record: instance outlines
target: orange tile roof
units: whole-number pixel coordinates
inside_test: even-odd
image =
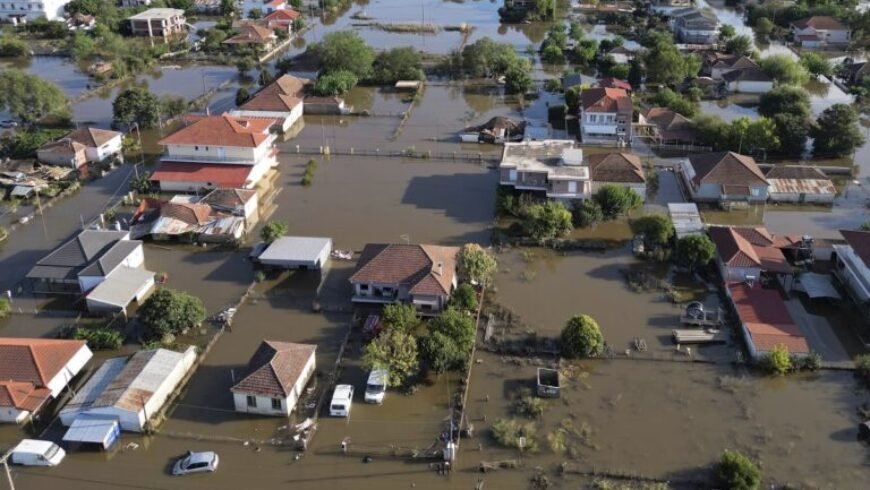
[[[285,20],[292,21],[300,17],[301,14],[297,11],[290,9],[279,9],[270,13],[263,17],[263,20],[270,21],[276,21]]]
[[[689,161],[695,171],[694,179],[695,184],[707,183],[736,186],[748,186],[756,184],[767,184],[765,177],[752,157],[732,152],[719,152],[694,155],[689,157]]]
[[[269,137],[269,128],[275,124],[275,120],[271,119],[251,118],[238,117],[225,114],[220,116],[210,116],[200,118],[158,142],[162,145],[208,145],[232,147],[243,147],[256,148],[265,142]]]
[[[746,282],[728,285],[738,316],[748,331],[757,350],[764,351],[770,351],[775,345],[783,345],[792,353],[809,353],[810,349],[803,333],[791,317],[779,292],[771,289],[764,289],[759,285],[749,286]]]
[[[724,265],[732,267],[757,267],[765,271],[785,273],[791,272],[791,268],[781,250],[774,246],[774,241],[764,228],[738,228],[715,226],[708,230],[711,239],[716,246],[720,259]]]
[[[158,182],[210,182],[221,188],[244,188],[254,166],[243,165],[211,164],[184,162],[178,162],[164,161],[156,171],[151,175],[150,180]]]
[[[435,295],[449,295],[456,272],[456,255],[459,251],[458,247],[423,245],[368,244],[364,249],[358,262],[356,271],[350,279],[351,283],[368,283],[372,282],[407,286],[412,294]]]
[[[23,338],[0,338],[0,380],[30,383],[38,387],[46,386],[86,344],[86,341],[74,340]]]
[[[293,388],[301,376],[309,359],[316,352],[316,345],[283,342],[264,340],[250,360],[245,377],[231,388],[231,392],[246,393],[275,397],[286,397],[292,392]]]
[[[291,110],[303,101],[302,100],[306,87],[312,84],[310,80],[295,77],[288,75],[283,75],[256,93],[250,100],[243,104],[240,108],[244,110],[257,111],[282,111]]]
[[[276,38],[277,37],[273,31],[267,27],[252,23],[242,25],[239,29],[239,33],[223,41],[223,44],[264,44]]]
[[[51,390],[47,388],[37,388],[32,383],[26,382],[0,381],[0,407],[13,407],[19,410],[25,410],[31,412],[37,411],[51,396]]]
[[[594,87],[582,91],[581,96],[581,105],[584,111],[591,112],[620,113],[626,113],[630,114],[632,111],[632,103],[631,98],[625,90],[618,88],[612,88]]]

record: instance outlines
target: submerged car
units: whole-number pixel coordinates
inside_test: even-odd
[[[217,470],[219,462],[219,458],[217,454],[211,451],[205,452],[197,452],[189,451],[177,460],[172,470],[172,474],[177,476],[196,473],[209,472],[213,472]]]

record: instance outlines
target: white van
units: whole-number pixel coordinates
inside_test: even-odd
[[[32,466],[55,466],[61,463],[65,456],[65,451],[56,444],[50,441],[37,440],[31,439],[24,439],[14,448],[11,454],[11,462],[16,464]]]
[[[371,371],[367,381],[365,395],[364,399],[366,403],[374,403],[379,404],[383,403],[387,387],[389,372],[385,369],[379,368]]]
[[[354,390],[353,385],[337,385],[330,403],[329,412],[330,416],[339,417],[349,417],[350,415]]]

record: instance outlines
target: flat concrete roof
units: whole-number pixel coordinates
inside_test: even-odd
[[[313,262],[317,260],[324,250],[331,247],[332,239],[324,237],[312,237],[286,236],[278,239],[271,243],[259,257],[260,262],[279,261],[306,261]]]

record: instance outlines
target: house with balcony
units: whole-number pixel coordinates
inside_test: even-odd
[[[861,231],[841,230],[841,234],[845,240],[845,244],[833,244],[834,251],[832,258],[834,274],[846,288],[853,299],[859,306],[866,306],[870,300],[870,232]]]
[[[248,48],[252,48],[256,51],[261,52],[271,51],[274,47],[278,38],[274,30],[261,21],[256,21],[246,20],[235,23],[234,26],[237,32],[233,35],[222,42],[222,44],[230,47],[235,50]],[[286,26],[281,29],[289,33],[289,27]]]
[[[759,203],[767,200],[769,184],[753,158],[733,152],[718,152],[693,155],[681,163],[679,171],[692,199],[697,202],[716,202],[727,205],[738,203]]]
[[[633,109],[631,97],[626,90],[617,88],[593,87],[585,90],[581,94],[579,116],[580,120],[581,140],[588,143],[613,143],[622,146],[631,144]]]
[[[669,13],[670,21],[670,27],[679,42],[690,44],[713,44],[718,41],[719,31],[719,22],[715,15],[700,10],[694,7],[680,9],[674,10]]]
[[[270,130],[276,123],[275,119],[236,116],[226,114],[218,116],[190,117],[188,124],[159,142],[166,149],[159,167],[151,176],[152,183],[164,192],[186,192],[193,193],[220,188],[239,189],[253,189],[264,176],[278,166],[277,151],[274,144],[276,137]]]
[[[456,269],[456,256],[459,251],[458,247],[427,245],[395,244],[367,244],[361,254],[354,273],[349,280],[353,288],[352,301],[358,305],[372,304],[376,305],[400,302],[413,305],[421,315],[434,315],[444,309],[458,283]]]
[[[835,18],[828,16],[814,16],[798,20],[791,23],[791,31],[794,42],[800,47],[805,48],[820,48],[831,45],[846,45],[851,42],[851,30]]]
[[[505,143],[501,162],[499,166],[499,184],[519,190],[543,192],[548,198],[569,200],[589,198],[592,190],[589,167],[583,165],[583,151],[571,140],[545,140],[541,141],[511,142]]]
[[[287,75],[283,75],[270,84],[263,88],[236,110],[230,112],[231,115],[239,117],[266,118],[271,118],[278,121],[277,128],[284,132],[288,131],[294,124],[302,118],[304,107],[303,101],[306,88],[310,85],[311,81]]]
[[[131,34],[135,36],[145,36],[151,38],[162,38],[165,40],[173,37],[186,35],[186,19],[184,15],[184,10],[169,8],[152,8],[132,16],[127,19],[130,24]]]

